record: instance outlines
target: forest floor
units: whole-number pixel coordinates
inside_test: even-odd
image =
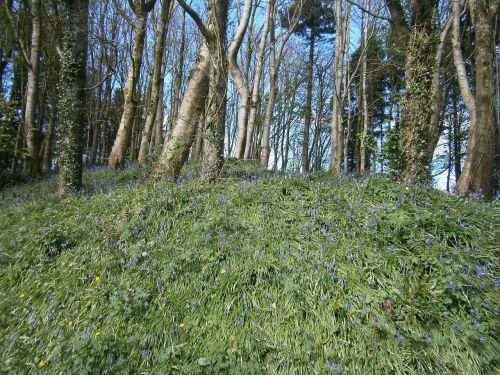
[[[198,166],[189,166],[177,183],[147,183],[144,169],[132,168],[117,172],[101,170],[84,173],[85,190],[77,199],[57,200],[55,179],[5,189],[0,194],[0,373],[102,374],[262,374],[495,374],[500,368],[500,342],[497,326],[500,314],[499,251],[500,204],[460,199],[432,189],[405,189],[384,177],[359,178],[351,177],[273,175],[250,164],[231,162],[219,182],[205,186],[198,178]]]

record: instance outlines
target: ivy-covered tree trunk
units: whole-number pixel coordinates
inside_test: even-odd
[[[85,88],[86,76],[88,13],[88,0],[64,0],[64,30],[60,73],[59,94],[59,123],[58,146],[59,186],[59,196],[64,197],[74,194],[79,191],[82,185],[82,168],[83,132],[85,117]]]
[[[435,19],[438,0],[415,0],[411,5],[411,22],[407,23],[400,0],[386,0],[391,16],[393,29],[398,35],[398,42],[405,55],[405,76],[406,90],[403,105],[402,121],[400,127],[401,171],[400,179],[404,185],[409,186],[419,183],[427,184],[431,182],[431,166],[432,156],[429,151],[429,146],[433,139],[434,132],[432,125],[433,104],[434,98],[432,87],[436,45],[437,41]]]
[[[404,107],[400,132],[401,162],[402,167],[401,182],[407,186],[419,183],[431,183],[431,157],[429,151],[429,144],[432,140],[431,122],[433,97],[432,92],[432,85],[434,54],[434,43],[432,35],[415,27],[411,32],[409,38],[405,65],[406,79],[406,89],[404,101]]]

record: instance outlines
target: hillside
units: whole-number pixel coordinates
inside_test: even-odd
[[[196,167],[189,167],[178,183],[149,184],[142,169],[128,169],[119,172],[95,171],[84,174],[85,190],[78,198],[61,201],[55,197],[55,180],[17,186],[0,192],[0,373],[96,374],[165,373],[196,374],[329,374],[493,374],[500,369],[498,325],[499,313],[499,258],[498,235],[500,204],[459,199],[435,190],[405,189],[385,178],[334,178],[326,174],[304,177],[269,174],[245,163],[232,163],[221,180],[211,185],[200,184]]]

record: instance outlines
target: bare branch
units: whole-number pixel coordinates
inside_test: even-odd
[[[135,25],[134,24],[134,23],[130,17],[126,12],[121,6],[118,2],[117,0],[113,0],[113,3],[115,7],[118,11],[122,17],[124,19],[125,19],[127,23],[131,26]],[[134,10],[134,7],[131,8]]]
[[[200,31],[206,40],[209,41],[213,39],[213,34],[208,29],[203,22],[197,12],[192,9],[184,0],[178,0],[179,5],[181,5],[185,11],[189,14],[198,27]]]
[[[13,14],[8,4],[8,2],[4,2],[5,10],[13,31],[15,35],[15,37],[19,44],[22,54],[23,57],[28,65],[30,65],[30,59],[25,45],[23,41],[19,36],[17,23]]]
[[[392,20],[390,18],[380,15],[374,13],[362,6],[363,5],[358,4],[352,0],[346,0],[346,1],[359,8],[361,11],[370,15],[373,17],[390,22],[392,22]]]
[[[90,91],[95,89],[100,86],[111,76],[115,73],[115,70],[112,68],[110,68],[110,70],[105,76],[102,80],[93,86],[85,88],[85,90]]]

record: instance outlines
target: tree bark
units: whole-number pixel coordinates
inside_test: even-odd
[[[185,12],[183,12],[182,15],[181,40],[179,52],[179,60],[178,67],[176,71],[175,83],[174,87],[172,105],[169,118],[169,126],[168,130],[171,131],[177,117],[180,103],[181,99],[181,89],[183,78],[184,71],[185,51]]]
[[[362,37],[363,41],[362,65],[361,76],[361,90],[362,94],[361,98],[362,114],[362,132],[360,142],[360,167],[359,172],[364,175],[367,171],[367,149],[368,133],[371,126],[368,105],[368,73],[367,69],[368,41],[368,23],[367,17],[364,13],[363,18],[363,33]]]
[[[336,33],[336,40],[334,60],[335,71],[334,74],[334,88],[331,131],[330,137],[331,143],[331,153],[332,157],[329,170],[335,174],[340,174],[341,170],[342,156],[344,139],[343,118],[343,99],[344,93],[342,93],[343,82],[345,69],[344,68],[344,58],[345,38],[343,26],[342,8],[342,4],[341,0],[336,0],[335,17],[337,26]]]
[[[275,27],[274,23],[275,15],[275,0],[270,0],[272,8],[270,12],[270,56],[270,83],[269,81],[270,90],[263,123],[263,128],[261,142],[261,152],[260,165],[265,168],[268,168],[270,152],[270,130],[273,114],[276,96],[277,74],[277,67],[275,47]]]
[[[196,133],[195,143],[194,144],[191,157],[193,161],[196,161],[201,160],[202,155],[203,143],[203,138],[204,124],[205,122],[203,113],[202,113],[199,118]]]
[[[251,158],[254,130],[257,114],[257,109],[260,99],[260,84],[263,71],[264,63],[265,46],[269,29],[272,1],[268,1],[266,9],[264,28],[263,29],[257,53],[257,62],[253,84],[250,110],[249,111],[247,127],[246,131],[244,157],[247,160]]]
[[[57,118],[57,94],[51,99],[51,111],[47,131],[45,137],[45,146],[43,155],[42,166],[42,172],[46,173],[50,172],[52,165],[52,160],[53,146],[55,125]]]
[[[401,166],[402,170],[400,178],[403,185],[410,186],[419,183],[427,184],[431,182],[431,158],[429,154],[430,145],[433,135],[431,126],[433,97],[432,92],[432,82],[436,42],[434,15],[437,8],[437,0],[415,0],[412,4],[412,21],[409,26],[407,22],[399,0],[386,0],[391,16],[393,29],[398,33],[398,38],[405,52],[406,90],[404,100],[404,108],[400,130]]]
[[[307,88],[305,108],[304,127],[303,145],[302,152],[302,173],[307,174],[309,171],[309,144],[310,128],[312,116],[312,101],[313,81],[314,59],[314,51],[315,47],[316,31],[312,28],[310,37],[309,54],[309,58],[307,68]]]
[[[39,64],[40,50],[41,28],[41,0],[32,0],[31,5],[32,30],[31,37],[31,47],[29,52],[28,71],[26,95],[25,126],[25,130],[29,159],[27,165],[29,170],[32,175],[36,175],[40,173],[39,151],[40,145],[40,132],[37,126],[36,117],[36,108],[38,100],[39,82]]]
[[[124,90],[124,107],[118,131],[109,159],[109,164],[110,168],[115,169],[122,168],[124,164],[126,151],[130,141],[132,127],[137,104],[136,101],[136,88],[142,63],[142,59],[147,23],[148,15],[156,0],[150,0],[147,2],[141,1],[140,5],[130,1],[131,5],[134,5],[133,10],[137,17],[134,27],[135,34],[133,52],[131,64],[129,69],[127,81]]]
[[[201,177],[202,181],[207,182],[211,182],[217,179],[223,166],[224,156],[224,141],[227,87],[228,69],[226,38],[228,9],[229,5],[229,0],[210,0],[207,19],[208,24],[208,28],[212,35],[212,37],[208,44],[210,52],[210,73],[209,88],[206,106],[203,152],[203,161]]]
[[[487,198],[491,198],[493,194],[494,161],[496,136],[494,120],[494,106],[493,102],[495,97],[493,67],[493,24],[500,1],[492,0],[490,7],[487,2],[479,0],[470,0],[470,6],[472,11],[476,42],[475,51],[476,73],[475,71],[476,90],[475,99],[470,91],[467,78],[465,74],[463,60],[459,42],[459,17],[460,9],[457,3],[453,2],[453,49],[454,61],[459,81],[459,85],[463,100],[470,114],[470,126],[466,160],[458,181],[456,190],[459,194],[478,193]]]
[[[65,0],[66,21],[63,39],[59,91],[59,124],[58,147],[59,185],[59,195],[63,197],[77,193],[82,187],[82,172],[83,130],[85,118],[85,85],[86,77],[88,0]]]
[[[138,159],[138,164],[144,164],[146,160],[151,134],[155,120],[163,82],[162,69],[165,52],[165,37],[171,11],[171,0],[162,0],[160,19],[160,27],[158,32],[155,52],[153,72],[151,78],[152,82],[151,95],[148,103],[146,119],[144,126],[140,147]]]
[[[175,180],[178,176],[184,163],[188,156],[190,148],[193,142],[196,130],[197,120],[204,110],[206,97],[208,93],[208,76],[210,69],[210,53],[206,42],[204,42],[200,48],[196,65],[191,72],[189,82],[180,107],[176,122],[157,162],[151,176],[153,179],[168,180]]]
[[[237,132],[237,137],[236,158],[243,158],[245,148],[246,128],[248,116],[250,93],[247,82],[244,78],[241,70],[237,62],[237,55],[245,35],[252,10],[252,0],[245,0],[244,8],[241,20],[228,51],[228,56],[229,70],[234,84],[240,96],[240,104],[238,113]]]

